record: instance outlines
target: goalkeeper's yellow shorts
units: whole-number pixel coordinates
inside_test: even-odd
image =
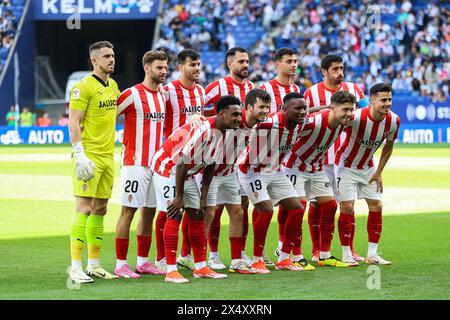
[[[94,171],[94,177],[90,180],[86,182],[77,179],[75,168],[75,160],[73,160],[73,192],[74,196],[87,197],[91,197],[101,199],[110,199],[112,192],[114,176],[114,156],[102,156],[96,155],[86,152],[86,156],[93,161],[96,167]]]

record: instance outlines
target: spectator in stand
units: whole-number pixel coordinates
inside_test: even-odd
[[[16,114],[14,105],[13,104],[10,108],[9,112],[6,115],[6,120],[7,126],[15,126],[15,124]]]
[[[69,122],[69,116],[68,114],[64,112],[61,116],[58,121],[58,125],[61,126],[68,126]]]
[[[22,109],[22,113],[20,115],[20,126],[23,127],[29,127],[33,126],[34,122],[33,121],[34,116],[32,112],[31,113],[27,107],[25,107]]]
[[[49,116],[48,112],[45,112],[42,116],[37,119],[37,126],[42,127],[48,127],[50,126],[52,121],[51,120],[49,117]]]

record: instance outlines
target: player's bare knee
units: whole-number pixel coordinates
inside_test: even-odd
[[[133,220],[135,213],[137,209],[136,208],[126,207],[122,207],[120,218],[121,221],[127,223],[127,224],[131,224],[132,220]]]
[[[258,203],[254,206],[256,207],[258,211],[269,212],[273,212],[273,208],[272,203],[269,199],[269,201],[263,201],[259,203]]]
[[[243,211],[242,207],[239,206],[238,208],[232,208],[232,209],[227,212],[229,212],[230,222],[232,221],[235,222],[239,222],[243,220],[243,215],[244,211]]]
[[[383,208],[383,206],[382,201],[370,200],[372,201],[367,201],[369,209],[369,211],[376,212],[381,212]]]
[[[353,212],[354,206],[354,205],[353,201],[342,201],[340,205],[340,212],[344,214],[351,214]]]
[[[147,220],[153,220],[154,216],[156,212],[156,208],[143,207],[141,210],[141,214],[144,219]]]

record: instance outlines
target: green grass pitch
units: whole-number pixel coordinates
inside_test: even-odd
[[[346,269],[318,268],[312,272],[300,272],[274,271],[268,275],[243,275],[229,274],[229,278],[224,280],[194,279],[188,270],[181,271],[191,282],[186,285],[166,284],[162,276],[144,276],[139,279],[97,280],[93,283],[82,285],[78,288],[68,284],[66,270],[70,263],[69,241],[68,230],[74,207],[71,185],[70,147],[0,147],[0,264],[2,268],[0,275],[0,299],[174,299],[178,300],[195,299],[366,299],[450,299],[450,274],[447,269],[450,264],[450,148],[445,145],[422,146],[396,145],[393,155],[384,172],[384,210],[382,239],[379,248],[383,257],[392,261],[394,265],[373,269],[362,263],[359,267]],[[105,221],[105,237],[102,253],[102,265],[112,272],[115,263],[114,230],[120,208],[118,186],[120,174],[118,162],[120,149],[116,148],[117,161],[115,186]],[[367,210],[364,202],[358,201],[355,211],[357,215],[355,246],[360,255],[365,255],[367,250]],[[230,259],[226,213],[222,218],[221,239],[219,249],[224,262],[228,264]],[[277,242],[277,226],[275,213],[267,238],[267,252],[272,259]],[[134,268],[136,251],[135,231],[137,222],[136,217],[131,230],[128,261]],[[306,219],[303,225],[303,250],[306,257],[310,258],[311,243]],[[340,258],[341,252],[336,224],[332,253]],[[252,234],[250,230],[246,254],[251,254]],[[155,258],[154,239],[149,258]]]

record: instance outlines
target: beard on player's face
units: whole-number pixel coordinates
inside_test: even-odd
[[[233,74],[238,77],[242,79],[246,79],[249,75],[248,68],[240,68],[242,69],[237,69],[233,70]]]
[[[103,73],[108,74],[108,75],[113,73],[114,71],[114,67],[115,67],[114,63],[111,64],[103,66],[99,65],[99,68]]]
[[[159,84],[164,83],[166,75],[162,75],[158,76],[157,74],[150,72],[150,78],[154,83]]]

